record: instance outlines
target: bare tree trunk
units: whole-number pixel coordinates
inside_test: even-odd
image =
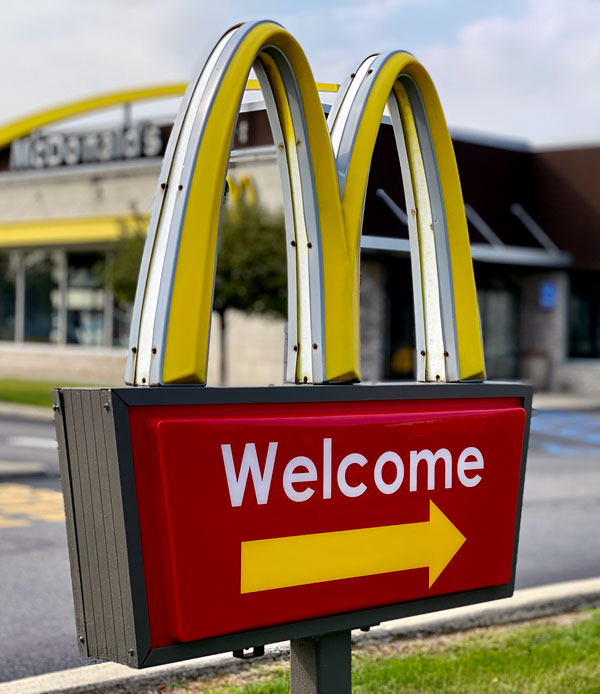
[[[226,326],[225,311],[219,311],[218,313],[220,320],[221,345],[220,366],[220,385],[225,387],[227,379],[227,369],[226,346]]]

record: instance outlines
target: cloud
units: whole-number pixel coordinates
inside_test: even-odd
[[[600,3],[594,0],[532,0],[524,14],[514,18],[491,18],[466,24],[459,33],[457,41],[451,44],[437,44],[425,49],[420,57],[432,76],[437,87],[449,122],[464,128],[505,134],[514,137],[524,137],[537,143],[580,140],[600,140]]]
[[[307,0],[300,5],[273,0],[201,2],[190,0],[85,0],[22,0],[8,5],[0,25],[0,122],[64,100],[112,89],[190,78],[222,31],[241,20],[271,18],[281,22],[301,43],[319,81],[341,81],[370,52],[401,48],[413,52],[429,70],[437,87],[450,125],[538,141],[600,138],[600,2],[596,0],[491,0],[485,4],[477,0],[337,0],[333,1]]]

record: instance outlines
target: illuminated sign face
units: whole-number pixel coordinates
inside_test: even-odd
[[[507,584],[511,579],[526,413],[519,397],[467,400],[281,403],[148,407],[132,407],[129,411],[152,646],[157,647],[309,619]]]
[[[162,156],[166,140],[162,127],[151,123],[140,123],[134,126],[117,129],[107,129],[93,132],[77,133],[54,133],[33,135],[13,141],[10,149],[9,168],[14,170],[55,168],[60,167]]]

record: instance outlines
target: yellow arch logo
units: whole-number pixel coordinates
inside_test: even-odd
[[[229,191],[229,198],[234,208],[238,208],[242,204],[253,206],[257,205],[258,199],[257,193],[253,181],[250,177],[245,175],[240,178],[231,176],[227,176],[226,180]]]
[[[461,190],[452,144],[435,88],[423,67],[407,52],[391,52],[369,56],[342,86],[326,122],[316,84],[304,53],[293,37],[275,22],[263,21],[233,27],[218,41],[197,78],[189,84],[168,145],[154,206],[135,301],[126,381],[135,385],[205,383],[218,228],[229,153],[238,110],[250,70],[254,69],[264,96],[281,172],[288,247],[288,380],[299,382],[339,382],[359,380],[359,256],[364,200],[373,148],[386,105],[395,131],[408,210],[416,320],[418,380],[451,381],[483,379],[484,363],[470,249]]]

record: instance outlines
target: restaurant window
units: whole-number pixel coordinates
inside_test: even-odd
[[[413,380],[415,367],[415,323],[412,280],[410,258],[398,258],[391,262],[388,269],[387,277],[389,309],[388,314],[388,343],[389,351],[387,361],[386,378],[394,380]]]
[[[571,285],[569,307],[569,322],[568,353],[570,358],[589,358],[596,359],[600,358],[600,279],[596,273],[592,274],[582,273],[571,277]]]
[[[56,274],[53,270],[53,260],[50,253],[40,250],[27,252],[25,259],[25,301],[24,338],[26,342],[44,342],[55,341],[56,326],[57,320],[55,307],[57,290]]]
[[[99,272],[95,269],[97,265],[103,258],[103,254],[96,252],[68,252],[67,332],[66,337],[68,344],[76,344],[88,346],[102,346],[104,337],[104,293]]]
[[[14,340],[15,336],[15,287],[16,265],[17,259],[15,253],[0,253],[0,340]]]

